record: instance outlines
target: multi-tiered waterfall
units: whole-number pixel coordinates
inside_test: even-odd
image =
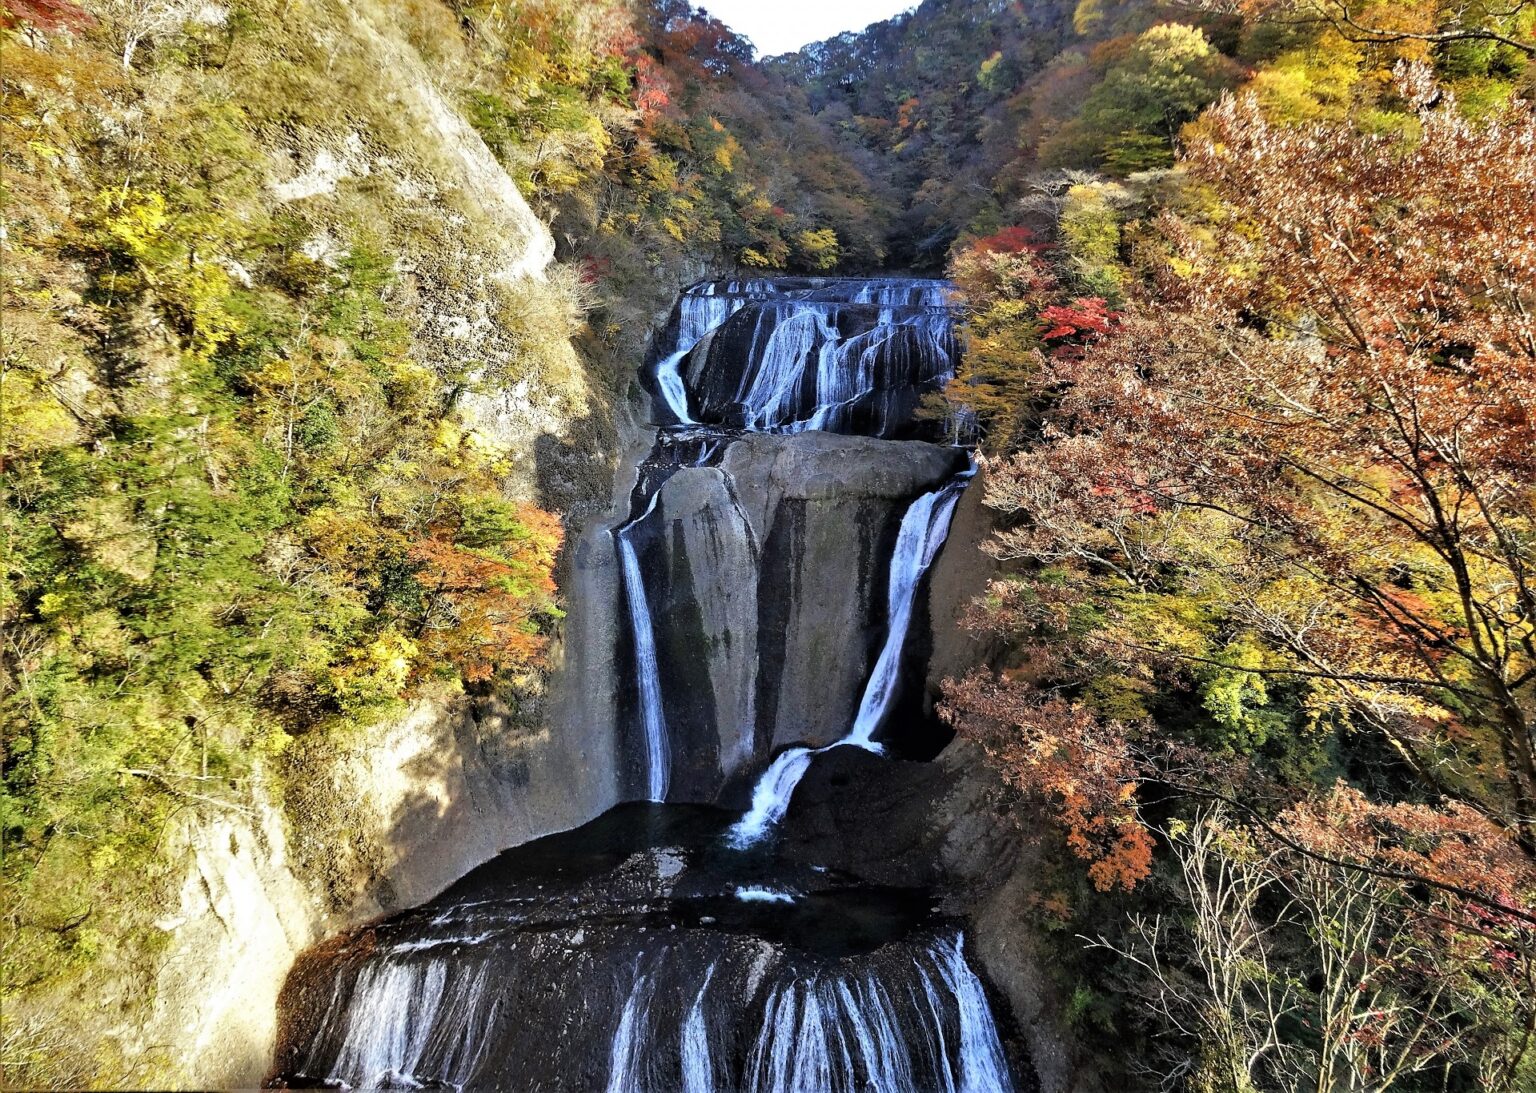
[[[1014,1084],[985,991],[968,959],[964,931],[929,890],[876,885],[823,863],[779,852],[776,833],[794,818],[795,790],[822,755],[901,755],[933,732],[923,714],[923,650],[910,637],[924,609],[924,579],[942,546],[971,465],[963,451],[919,440],[918,406],[953,374],[957,343],[942,283],[909,279],[787,279],[708,282],[684,292],[641,373],[660,428],[618,519],[606,527],[613,579],[612,720],[624,804],[584,827],[506,852],[425,906],[336,940],[301,959],[286,988],[278,1073],[292,1084],[636,1090],[1003,1090]]]

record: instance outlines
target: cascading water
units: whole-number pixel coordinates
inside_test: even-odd
[[[794,790],[816,756],[838,746],[853,746],[876,752],[882,750],[873,738],[890,707],[920,579],[932,563],[944,541],[959,494],[970,474],[914,501],[904,517],[892,557],[888,589],[888,620],[886,636],[848,736],[822,749],[792,748],[780,755],[757,782],[749,812],[727,833],[731,844],[741,849],[761,841],[787,811]]]
[[[831,749],[821,748],[792,747],[780,754],[763,774],[754,788],[750,808],[727,834],[728,843],[741,850],[761,841],[786,813],[794,790],[817,755]]]
[[[728,282],[722,285],[710,282],[686,291],[680,296],[670,338],[664,341],[665,348],[654,366],[654,377],[661,403],[674,419],[673,424],[692,424],[688,403],[688,394],[679,367],[688,354],[698,343],[750,300],[765,293],[768,282]]]
[[[625,1093],[673,1091],[999,1091],[1012,1088],[1009,1068],[982,985],[966,958],[963,932],[937,914],[922,891],[861,886],[828,871],[779,865],[776,878],[800,892],[792,901],[741,899],[733,888],[740,858],[719,849],[720,814],[681,806],[630,805],[586,827],[508,851],[430,903],[303,957],[284,990],[286,1020],[278,1067],[288,1085],[343,1083],[354,1088],[602,1089]]]
[[[704,1007],[705,996],[713,979],[717,964],[711,964],[699,992],[690,1009],[682,1031],[681,1052],[682,1087],[684,1093],[712,1093],[717,1087],[717,1079],[712,1058]]]
[[[892,558],[888,592],[888,625],[886,638],[867,686],[847,742],[862,747],[869,747],[889,708],[895,690],[900,660],[910,625],[919,583],[933,562],[947,537],[951,519],[960,494],[974,472],[968,469],[964,475],[937,491],[927,494],[915,501],[904,518]]]
[[[634,644],[637,682],[646,748],[647,800],[658,802],[665,801],[670,778],[670,748],[661,693],[661,685],[650,609],[635,550],[629,536],[637,521],[614,534],[621,563],[624,587]],[[644,516],[653,512],[655,497]]]
[[[662,424],[701,424],[790,433],[811,429],[889,437],[908,429],[924,395],[939,390],[952,375],[958,352],[945,283],[912,279],[839,280],[803,279],[708,282],[683,292],[647,373]]]
[[[882,887],[825,865],[793,860],[769,834],[791,824],[794,790],[823,753],[842,746],[882,755],[903,707],[902,667],[925,576],[936,559],[969,476],[965,454],[926,443],[817,436],[887,438],[918,433],[917,404],[952,375],[957,354],[946,284],[916,278],[710,281],[685,291],[644,372],[661,434],[637,473],[627,519],[611,531],[626,680],[621,740],[634,741],[629,797],[643,797],[577,829],[508,851],[427,904],[306,953],[285,986],[277,1072],[285,1083],[388,1088],[502,1088],[631,1091],[999,1091],[1014,1088],[1009,1062],[958,922],[943,915],[927,889]],[[768,763],[763,733],[791,651],[784,630],[813,568],[783,560],[821,536],[805,513],[849,478],[848,460],[902,463],[905,473],[869,475],[869,502],[853,522],[869,555],[846,571],[861,587],[847,602],[850,689],[821,704],[836,726],[797,739]],[[689,775],[697,738],[684,731],[706,701],[744,721],[712,720],[723,771],[713,783]],[[799,494],[774,503],[779,522],[760,532],[767,500],[743,495],[787,464],[804,468]],[[726,675],[701,673],[699,662],[722,658],[744,668],[753,690],[733,705],[718,694]],[[718,796],[759,772],[744,816],[721,810]],[[730,620],[758,619],[754,645]],[[730,577],[709,568],[717,558],[737,566]]]
[[[761,431],[797,432],[808,428],[892,437],[909,424],[923,395],[939,389],[952,376],[955,353],[952,319],[947,309],[772,299],[742,308],[726,322],[701,355],[701,373],[694,386],[701,419]],[[731,371],[718,366],[722,358],[742,364]],[[738,372],[734,389],[725,386],[732,371]]]

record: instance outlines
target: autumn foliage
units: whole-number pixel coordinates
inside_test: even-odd
[[[1092,713],[1080,705],[1026,688],[1000,683],[980,672],[949,688],[941,713],[964,724],[1016,788],[1044,798],[1062,825],[1068,846],[1076,856],[1089,862],[1087,873],[1101,892],[1117,886],[1131,889],[1150,872],[1152,838],[1137,816],[1134,799],[1140,775],[1127,743],[1101,733]]]
[[[1041,312],[1041,320],[1045,328],[1040,336],[1043,341],[1059,348],[1072,340],[1078,343],[1094,341],[1110,332],[1118,316],[1108,308],[1107,301],[1101,297],[1079,297],[1064,305],[1050,305]]]
[[[1110,314],[1101,300],[1056,298],[1019,315],[1011,329],[1035,333],[1022,400],[1039,417],[1024,444],[988,460],[985,490],[1001,525],[990,546],[1004,572],[973,609],[972,625],[1008,640],[1007,670],[949,684],[945,713],[992,757],[1011,785],[1049,810],[1097,887],[1132,886],[1156,869],[1147,800],[1224,803],[1241,834],[1198,869],[1245,869],[1242,846],[1266,848],[1254,884],[1284,888],[1299,916],[1273,925],[1345,947],[1339,977],[1363,960],[1359,1000],[1335,1006],[1328,993],[1292,992],[1270,1017],[1314,1011],[1318,1038],[1303,1063],[1252,1015],[1214,1029],[1208,1045],[1261,1088],[1323,1073],[1322,1088],[1377,1078],[1383,1087],[1447,1062],[1501,1089],[1531,1078],[1529,993],[1536,914],[1536,586],[1536,202],[1536,109],[1521,101],[1474,121],[1423,66],[1402,65],[1394,87],[1411,122],[1371,133],[1349,118],[1301,126],[1273,119],[1256,96],[1229,97],[1207,112],[1184,154],[1185,196],[1138,230],[1152,253],[1124,308]],[[1479,1035],[1456,1031],[1475,1012]]]
[[[454,542],[450,530],[438,528],[412,545],[408,556],[421,567],[416,577],[424,592],[424,609],[417,627],[427,665],[442,661],[452,665],[467,682],[489,681],[497,672],[521,669],[540,663],[547,641],[539,623],[553,608],[555,592],[552,569],[564,534],[558,518],[528,505],[520,507],[516,536],[503,541],[494,552]]]
[[[57,30],[61,29],[82,30],[91,25],[94,20],[90,14],[78,5],[65,0],[3,0],[0,4],[0,27],[8,28],[26,24],[45,30]]]
[[[977,239],[970,244],[970,249],[979,254],[990,254],[994,253],[1013,254],[1024,252],[1039,252],[1046,246],[1030,228],[1024,226],[1014,225]]]
[[[1039,387],[1041,353],[1073,354],[1110,332],[1119,316],[1104,297],[1073,295],[1059,269],[1059,256],[1030,229],[1018,225],[972,241],[956,254],[949,270],[964,310],[969,343],[955,382],[947,389],[945,410],[972,418],[995,450],[1006,450],[1018,440]]]
[[[1529,547],[1536,452],[1536,333],[1530,307],[1536,276],[1536,124],[1523,104],[1485,127],[1468,123],[1447,101],[1421,114],[1422,136],[1407,146],[1393,137],[1365,138],[1342,127],[1281,131],[1265,121],[1251,100],[1228,102],[1212,113],[1213,138],[1190,149],[1190,168],[1232,202],[1213,247],[1197,242],[1193,227],[1169,220],[1164,231],[1174,244],[1158,305],[1135,309],[1118,337],[1058,374],[1072,389],[1059,408],[1062,439],[1030,457],[1057,479],[1052,491],[1110,491],[1072,506],[1108,507],[1151,497],[1157,526],[1199,512],[1238,547],[1218,571],[1239,623],[1265,648],[1263,672],[1304,681],[1313,702],[1386,739],[1433,791],[1467,800],[1530,840],[1536,793],[1529,718],[1536,671]],[[1191,563],[1162,542],[1136,537],[1119,556],[1134,588],[1156,588],[1156,567]],[[1071,531],[1043,528],[1015,537],[1019,549],[1070,545]],[[1408,71],[1404,94],[1430,100],[1422,72]]]
[[[1081,355],[1042,354],[1040,386],[1059,389],[1041,444],[995,468],[989,501],[1028,519],[997,539],[1000,555],[1080,568],[1125,608],[1092,635],[1091,648],[1149,673],[1168,661],[1201,661],[1304,687],[1316,716],[1329,712],[1385,739],[1433,790],[1464,799],[1520,832],[1536,814],[1527,691],[1536,681],[1529,545],[1536,428],[1530,414],[1536,359],[1530,292],[1536,281],[1536,126],[1526,105],[1481,128],[1464,121],[1447,101],[1423,113],[1420,139],[1366,138],[1346,126],[1278,130],[1249,101],[1233,100],[1212,111],[1213,136],[1190,150],[1189,168],[1227,201],[1219,223],[1204,229],[1168,216],[1162,230],[1173,245],[1154,297],[1129,309],[1115,332]],[[1219,599],[1222,621],[1141,617],[1184,596]],[[1049,312],[1060,321],[1047,335],[1108,329],[1083,303]],[[1429,99],[1420,74],[1407,73],[1406,93]],[[1251,649],[1254,663],[1240,666],[1237,648]]]

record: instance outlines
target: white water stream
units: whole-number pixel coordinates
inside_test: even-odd
[[[904,516],[890,565],[886,636],[849,733],[837,742],[817,750],[798,746],[779,755],[755,785],[750,810],[729,830],[728,841],[739,849],[759,843],[786,814],[794,790],[816,756],[839,746],[855,746],[878,754],[882,749],[873,739],[888,712],[899,683],[899,669],[919,585],[946,538],[955,506],[969,474],[915,500]]]

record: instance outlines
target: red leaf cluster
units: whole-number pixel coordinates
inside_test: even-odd
[[[1349,785],[1340,782],[1325,799],[1299,803],[1280,816],[1280,830],[1308,851],[1338,861],[1388,872],[1412,882],[1433,886],[1429,905],[1440,912],[1439,926],[1462,924],[1479,933],[1515,928],[1536,935],[1536,862],[1510,839],[1506,830],[1465,805],[1453,801],[1439,808],[1411,803],[1375,804]]]
[[[1150,873],[1152,837],[1137,815],[1134,792],[1141,776],[1120,727],[1095,716],[1091,711],[1020,683],[1001,682],[984,673],[974,673],[959,682],[947,682],[941,712],[963,734],[979,743],[1014,788],[1050,804],[1063,828],[1070,850],[1089,864],[1089,878],[1101,892],[1117,887],[1129,890]]]
[[[1047,342],[1074,339],[1084,342],[1109,334],[1119,316],[1118,312],[1110,310],[1105,299],[1098,297],[1079,297],[1067,305],[1052,305],[1044,309],[1041,318],[1046,327],[1040,338]]]
[[[1047,245],[1040,242],[1030,228],[1023,226],[1010,226],[990,235],[977,239],[970,244],[971,249],[984,253],[997,253],[1012,254],[1024,252],[1032,252],[1037,253],[1045,249]]]
[[[95,22],[94,17],[76,4],[65,0],[0,0],[0,25],[10,28],[26,23],[43,30],[84,30]]]

